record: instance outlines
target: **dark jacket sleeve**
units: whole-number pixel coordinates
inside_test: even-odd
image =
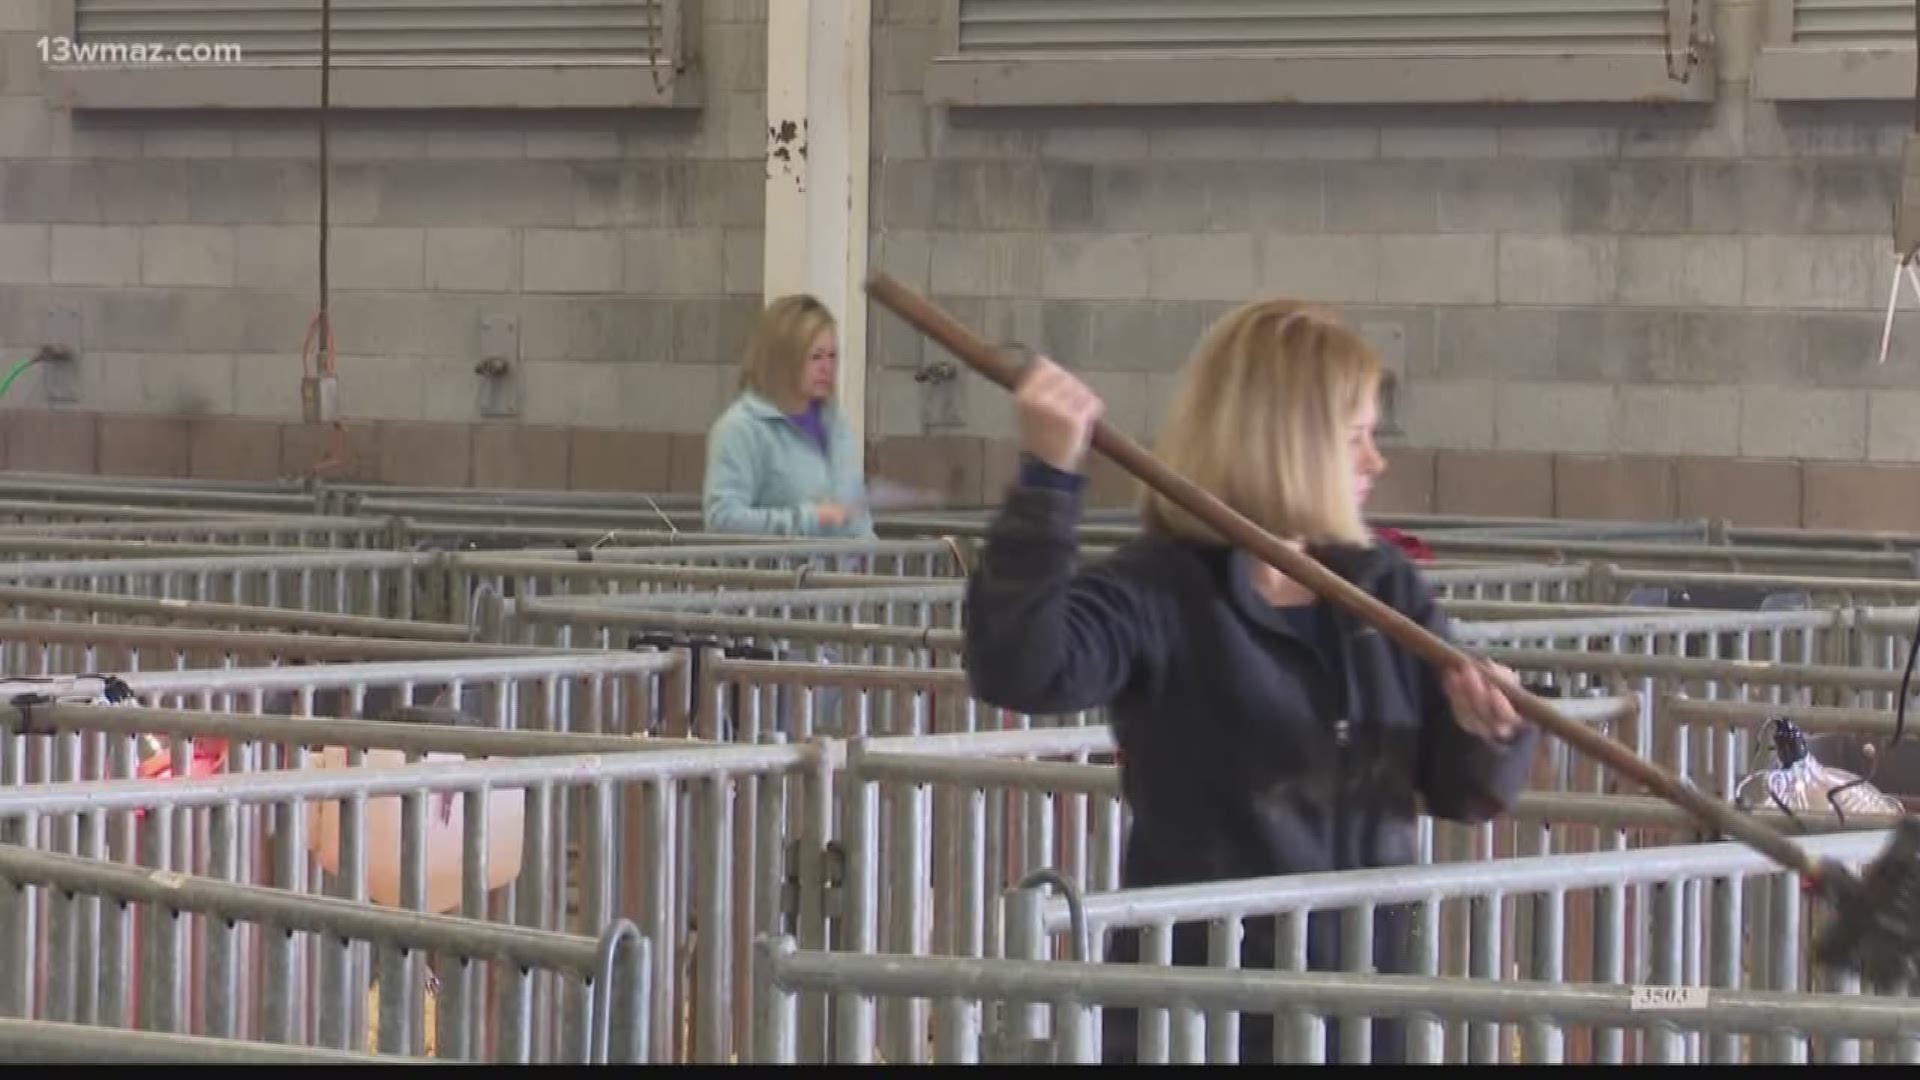
[[[1076,535],[1081,496],[1075,488],[1022,481],[1010,486],[1004,504],[989,526],[979,564],[969,578],[964,615],[964,662],[976,697],[990,705],[1031,713],[1065,713],[1107,705],[1125,689],[1157,651],[1158,630],[1140,584],[1112,561],[1080,567]]]
[[[1539,732],[1529,724],[1504,745],[1488,741],[1460,727],[1444,690],[1443,673],[1434,665],[1415,658],[1422,715],[1422,732],[1420,740],[1419,783],[1428,813],[1443,819],[1467,823],[1483,822],[1509,810],[1528,784]],[[1408,569],[1415,597],[1409,616],[1443,637],[1451,639],[1451,625],[1430,587],[1409,564]]]

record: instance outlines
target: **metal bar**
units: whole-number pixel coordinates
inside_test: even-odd
[[[322,717],[264,716],[241,713],[205,712],[126,705],[49,704],[33,707],[31,715],[35,732],[86,732],[132,737],[158,731],[176,732],[191,737],[253,742],[303,741],[307,744],[389,750],[423,754],[463,754],[492,757],[673,749],[690,751],[715,745],[694,740],[497,729],[392,720],[365,720]],[[0,703],[0,732],[21,723],[18,708]]]
[[[785,641],[843,643],[852,646],[922,648],[953,653],[963,645],[963,636],[959,630],[930,627],[881,626],[801,619],[777,619],[649,608],[591,606],[572,599],[525,598],[513,601],[511,611],[517,621],[532,625],[576,625],[637,630],[677,630],[689,633],[744,636],[769,635]]]
[[[172,1063],[182,1066],[213,1066],[227,1064],[428,1064],[424,1060],[227,1039],[115,1029],[109,1032],[95,1026],[34,1020],[0,1019],[0,1051],[16,1062],[147,1065]]]
[[[1176,1002],[1202,1009],[1258,1013],[1283,1005],[1324,1015],[1401,1016],[1422,1012],[1445,1020],[1502,1024],[1526,1018],[1566,1024],[1609,1024],[1635,1028],[1665,1023],[1695,1031],[1755,1033],[1789,1031],[1863,1038],[1908,1038],[1920,1023],[1920,1002],[1910,998],[1733,990],[1711,992],[1704,1005],[1647,1006],[1638,986],[1443,979],[1410,976],[1067,963],[1011,959],[971,959],[799,951],[787,940],[762,940],[774,990],[787,993],[826,988],[888,997],[989,1000],[1019,1006],[1068,999],[1102,1007],[1164,1008]]]
[[[125,903],[147,904],[172,912],[207,914],[268,924],[291,933],[329,934],[416,951],[435,951],[599,978],[601,946],[595,939],[553,931],[505,925],[454,916],[376,906],[330,897],[223,881],[172,872],[157,873],[138,867],[0,844],[0,878],[19,884],[83,891]]]
[[[448,568],[477,574],[530,577],[556,582],[662,584],[689,591],[718,588],[764,590],[770,593],[810,594],[813,590],[839,590],[951,588],[954,578],[924,578],[817,570],[807,565],[794,570],[774,570],[658,564],[627,558],[599,562],[595,552],[595,561],[584,561],[580,555],[570,555],[567,559],[530,557],[524,552],[512,556],[456,554],[448,557]],[[660,593],[642,591],[613,593],[616,597],[644,602]]]
[[[1873,691],[1898,690],[1899,671],[1771,661],[1706,660],[1668,656],[1636,655],[1550,649],[1525,649],[1494,647],[1479,650],[1484,656],[1520,671],[1579,672],[1598,676],[1679,681],[1718,681],[1774,686]]]
[[[0,619],[0,639],[41,648],[59,645],[113,646],[131,649],[271,654],[317,660],[450,660],[501,656],[566,655],[585,651],[467,642],[464,629],[414,623],[436,634],[441,630],[458,631],[459,640],[450,633],[444,640],[385,635],[377,637],[328,636],[269,631],[240,631],[177,627]]]
[[[590,610],[613,609],[682,609],[705,608],[717,611],[741,608],[800,608],[851,606],[899,601],[958,605],[964,598],[965,583],[951,582],[927,585],[898,586],[891,584],[891,579],[875,579],[889,583],[856,588],[801,590],[758,590],[742,592],[622,594],[588,601],[575,601],[579,606]],[[0,563],[0,570],[12,569],[8,564]]]
[[[191,557],[112,560],[107,562],[73,561],[0,562],[0,580],[26,580],[50,578],[67,578],[103,573],[115,576],[235,574],[295,571],[395,569],[429,565],[441,555],[394,552],[309,549],[303,551],[261,555],[233,554],[214,557]]]
[[[212,602],[174,598],[162,599],[104,592],[0,585],[0,602],[24,609],[62,610],[88,614],[110,613],[182,623],[266,627],[351,634],[363,638],[464,642],[471,638],[467,626],[298,610],[285,607]],[[96,572],[108,564],[91,564]]]
[[[356,796],[402,795],[425,790],[445,792],[529,787],[544,783],[578,786],[604,781],[635,781],[777,772],[809,767],[821,754],[827,754],[829,768],[839,763],[828,747],[763,745],[714,747],[702,750],[667,749],[616,754],[560,755],[528,759],[501,758],[481,760],[433,761],[401,766],[243,773],[174,780],[124,780],[0,787],[0,818],[108,810],[131,810],[157,805],[180,809],[232,800],[247,805],[281,801],[341,799]]]
[[[1287,875],[1191,885],[1128,889],[1084,896],[1082,906],[1088,923],[1113,928],[1269,915],[1289,911],[1421,901],[1433,896],[1472,897],[1659,882],[1685,878],[1773,872],[1779,868],[1766,857],[1741,843],[1728,842],[1574,854],[1503,858],[1492,862],[1453,863]],[[1816,857],[1855,860],[1871,858],[1885,845],[1891,833],[1877,830],[1805,837],[1794,841]],[[1066,901],[1053,897],[1044,907],[1048,932],[1070,929]]]

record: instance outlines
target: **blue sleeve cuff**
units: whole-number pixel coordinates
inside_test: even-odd
[[[1078,493],[1085,487],[1086,477],[1082,474],[1066,472],[1055,468],[1030,454],[1021,453],[1017,483],[1022,487],[1051,489],[1071,493]]]

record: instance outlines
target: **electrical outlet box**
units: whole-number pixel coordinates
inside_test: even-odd
[[[338,420],[337,377],[328,375],[324,376],[303,376],[301,394],[304,421],[309,424],[330,424]]]
[[[69,404],[79,401],[81,396],[78,348],[82,338],[82,320],[77,306],[62,303],[49,308],[45,316],[41,348],[37,358],[47,402],[51,404]]]
[[[1404,434],[1404,418],[1402,406],[1407,378],[1405,326],[1399,322],[1376,321],[1361,323],[1357,328],[1360,335],[1372,345],[1381,358],[1383,368],[1378,403],[1378,435],[1385,437],[1396,437]]]
[[[946,382],[927,386],[923,396],[923,427],[929,431],[954,428],[963,426],[957,383]]]
[[[517,317],[510,315],[492,315],[482,318],[479,336],[480,359],[474,370],[479,379],[476,409],[482,418],[510,418],[519,416],[522,399],[519,326]]]
[[[51,404],[76,404],[81,398],[79,374],[79,365],[76,358],[45,366],[42,370],[44,391],[47,402]]]
[[[1895,255],[1903,259],[1920,246],[1920,134],[1910,133],[1906,136],[1899,200],[1895,210]]]
[[[49,344],[42,347],[36,359],[41,372],[42,384],[46,400],[50,404],[72,404],[80,399],[79,361],[75,353],[64,345]]]
[[[916,374],[916,381],[921,384],[921,415],[923,431],[928,432],[964,427],[961,405],[962,384],[956,367],[952,362],[942,360],[929,365]]]
[[[63,346],[71,350],[78,350],[82,341],[82,319],[78,307],[68,303],[57,303],[46,310],[41,340],[55,346]]]
[[[518,319],[512,315],[489,315],[482,318],[479,339],[480,361],[497,360],[513,365],[520,360],[520,345]]]
[[[484,376],[480,379],[476,407],[480,417],[492,419],[517,417],[520,413],[522,396],[518,372],[516,368],[497,376]]]

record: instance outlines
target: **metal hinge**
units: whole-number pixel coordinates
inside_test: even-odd
[[[828,841],[821,850],[820,865],[823,913],[827,919],[839,918],[844,908],[844,889],[847,862],[844,849],[838,841]],[[802,852],[800,839],[787,842],[785,872],[782,879],[779,906],[781,916],[786,920],[791,931],[800,918],[803,885],[801,880]]]

